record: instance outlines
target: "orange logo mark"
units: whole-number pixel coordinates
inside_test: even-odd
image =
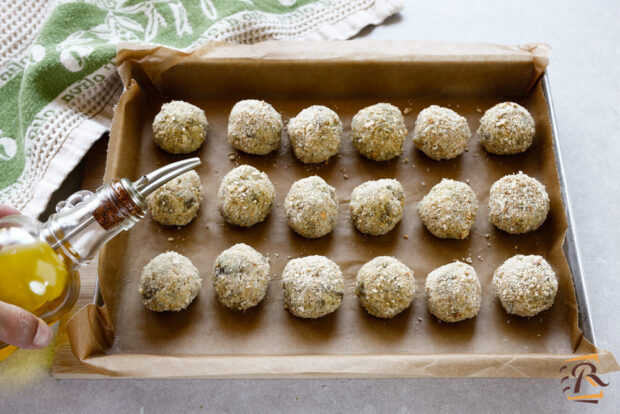
[[[607,387],[610,383],[604,383],[596,373],[599,359],[597,354],[589,354],[565,360],[558,372],[566,371],[568,375],[564,376],[560,382],[563,387],[562,391],[566,396],[568,400],[579,402],[597,404],[603,397],[603,390],[597,393],[592,393],[585,395],[580,395],[583,380],[586,380],[591,386],[596,388],[601,387]],[[569,366],[570,362],[578,362],[570,371]],[[570,383],[573,378],[575,381],[572,387]]]

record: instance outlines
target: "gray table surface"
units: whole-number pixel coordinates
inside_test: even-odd
[[[598,345],[620,355],[620,312],[616,312],[620,291],[620,237],[617,231],[620,223],[620,195],[617,181],[620,174],[620,109],[620,2],[616,0],[602,1],[503,1],[477,0],[407,1],[405,11],[388,19],[384,25],[363,30],[360,36],[366,38],[485,42],[505,44],[518,44],[543,41],[554,47],[549,71],[567,174]],[[40,351],[19,351],[0,365],[0,413],[25,412],[292,412],[456,412],[543,412],[620,411],[620,373],[603,375],[611,385],[605,389],[605,398],[597,405],[569,402],[564,397],[558,380],[528,379],[297,380],[53,380],[50,375],[52,352],[50,348]]]

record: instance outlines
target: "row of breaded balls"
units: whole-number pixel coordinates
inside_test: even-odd
[[[289,260],[282,273],[281,282],[284,295],[284,307],[299,318],[319,318],[335,311],[344,299],[345,284],[342,272],[336,263],[324,256],[314,255]],[[533,316],[551,307],[557,292],[558,284],[554,271],[542,257],[533,255],[516,255],[506,261],[494,271],[492,283],[495,294],[508,313],[528,317]],[[253,248],[240,242],[224,251],[216,258],[212,272],[212,285],[218,301],[229,309],[245,311],[259,304],[265,297],[270,279],[269,260]],[[395,257],[379,256],[364,264],[357,273],[355,291],[360,303],[370,315],[380,318],[392,318],[411,306],[416,292],[414,272]],[[157,256],[144,267],[141,275],[139,291],[145,306],[152,311],[179,311],[188,307],[201,290],[202,280],[198,270],[188,258],[171,250]],[[456,322],[475,317],[481,307],[481,284],[474,268],[467,264],[457,261],[440,267],[428,273],[425,283],[425,303],[430,313],[445,322]]]
[[[367,158],[376,161],[386,161],[401,155],[405,138],[408,134],[403,115],[398,107],[387,103],[379,103],[360,110],[351,120],[351,136],[353,144],[357,151]],[[302,162],[308,164],[325,162],[340,151],[343,128],[338,114],[326,106],[314,105],[303,110],[288,122],[287,131],[294,155]],[[247,153],[261,155],[267,154],[279,148],[283,126],[282,117],[270,104],[259,100],[242,100],[234,105],[229,116],[228,129],[228,142],[236,149]],[[433,105],[420,112],[415,123],[413,138],[414,145],[432,159],[438,160],[455,158],[465,150],[471,133],[466,118],[448,108]],[[526,109],[512,101],[495,105],[484,113],[478,131],[481,143],[488,152],[495,154],[513,154],[525,151],[532,143],[535,131],[534,120]],[[201,109],[184,101],[173,101],[163,105],[153,122],[154,142],[165,151],[176,154],[187,153],[197,150],[205,140],[208,128],[207,117]]]
[[[542,225],[548,215],[550,199],[543,184],[535,179],[521,173],[504,176],[491,186],[489,198],[489,220],[498,228],[512,234],[521,234],[535,230]],[[217,209],[223,219],[230,224],[243,227],[250,227],[265,220],[271,212],[276,198],[275,188],[266,173],[248,165],[241,165],[227,173],[220,184],[216,200]],[[418,215],[425,226],[435,237],[447,239],[463,239],[468,237],[477,215],[478,201],[473,189],[466,183],[449,179],[441,179],[418,204]],[[317,238],[325,236],[336,227],[339,201],[335,189],[318,176],[310,176],[294,182],[285,197],[284,206],[289,226],[298,234],[307,238]],[[397,179],[380,179],[365,182],[354,188],[351,194],[349,206],[351,220],[358,231],[374,236],[384,235],[392,230],[403,218],[405,203],[405,190]],[[172,180],[147,197],[148,208],[154,220],[164,225],[182,226],[188,224],[196,217],[202,198],[202,184],[196,171],[190,171]]]

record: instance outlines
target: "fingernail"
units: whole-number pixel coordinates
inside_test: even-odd
[[[50,327],[40,320],[39,322],[37,330],[32,342],[35,347],[40,348],[47,346],[51,340],[52,336],[52,331]]]

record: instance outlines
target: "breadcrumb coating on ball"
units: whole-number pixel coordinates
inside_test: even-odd
[[[188,224],[196,217],[202,200],[202,188],[200,177],[193,169],[173,179],[156,190],[146,198],[147,205],[153,219],[162,225],[181,226]]]
[[[146,308],[152,311],[160,312],[167,311],[179,311],[186,308],[193,301],[200,291],[202,280],[197,269],[188,258],[173,251],[168,251],[153,258],[142,270],[139,286],[139,293]]]
[[[391,318],[397,315],[409,307],[414,297],[416,289],[414,274],[411,269],[394,257],[384,256],[379,256],[364,264],[357,273],[356,282],[356,293],[361,305],[371,315],[381,318]]]
[[[351,194],[350,209],[351,217],[355,226],[360,232],[376,236],[385,234],[392,230],[402,218],[405,204],[405,195],[404,190],[400,182],[394,179],[379,179],[381,180],[368,181],[356,187]]]
[[[201,146],[205,139],[207,134],[208,122],[204,112],[199,108],[193,105],[183,101],[172,101],[162,105],[160,112],[156,115],[152,126],[154,137],[154,143],[167,152],[174,154],[184,154],[192,152],[196,150]]]
[[[419,112],[415,125],[413,133],[413,141],[416,147],[423,152],[429,157],[436,160],[451,159],[456,157],[462,153],[467,147],[467,141],[471,135],[467,120],[454,111],[448,108],[433,105]]]
[[[290,143],[295,156],[302,162],[307,164],[316,163],[320,163],[326,161],[331,157],[337,154],[340,150],[342,135],[342,124],[337,114],[332,110],[324,106],[314,105],[303,110],[295,117],[289,120],[287,127]]]
[[[284,205],[287,217],[288,223],[293,230],[300,235],[307,238],[316,238],[321,237],[331,232],[336,225],[337,219],[338,200],[336,196],[335,188],[330,186],[321,178],[317,176],[311,176],[297,181],[292,185],[285,199]]]
[[[547,217],[550,206],[550,200],[544,185],[537,180],[521,172],[505,176],[494,183],[490,189],[489,204],[489,221],[500,229],[512,234],[521,234],[536,230],[543,224]]]
[[[233,107],[229,116],[228,129],[228,141],[234,148],[247,153],[261,155],[267,154],[275,150],[280,146],[283,124],[281,116],[270,104],[260,100],[249,99],[237,102]]]
[[[284,292],[284,306],[294,315],[301,318],[319,318],[335,311],[341,305],[344,295],[344,280],[341,270],[335,262],[323,256],[314,255],[290,260],[285,267],[282,276],[282,285]]]
[[[380,103],[361,109],[353,118],[351,124],[351,135],[353,144],[357,151],[367,158],[377,161],[386,161],[401,155],[405,138],[408,132],[406,128],[403,116],[399,108],[388,103]]]
[[[465,183],[449,179],[443,179],[440,183],[434,186],[424,198],[418,203],[418,213],[425,227],[436,237],[446,239],[462,239],[467,238],[475,222],[478,205],[476,195],[469,185]]]
[[[507,313],[526,317],[530,317],[548,309],[553,305],[558,288],[558,281],[555,273],[550,265],[543,257],[536,255],[516,255],[505,261],[494,273],[492,282],[495,293]]]
[[[233,169],[224,177],[218,191],[216,203],[219,213],[228,223],[243,227],[249,227],[265,220],[271,211],[275,198],[275,188],[266,174],[249,165],[242,165]]]
[[[526,151],[532,144],[535,132],[535,123],[530,113],[522,106],[513,102],[504,102],[494,106],[486,111],[480,121],[480,125],[477,131],[479,135],[481,144],[490,153],[500,155],[507,155],[519,153]]]
[[[268,260],[256,250],[243,243],[239,243],[224,251],[216,258],[213,269],[212,284],[218,300],[222,305],[235,310],[245,310],[255,306],[262,301],[266,294],[269,282],[269,272],[270,268]]]
[[[472,266],[457,261],[437,268],[428,274],[425,284],[425,297],[427,308],[432,315],[445,322],[456,322],[475,317],[481,307],[481,285],[475,270]]]

